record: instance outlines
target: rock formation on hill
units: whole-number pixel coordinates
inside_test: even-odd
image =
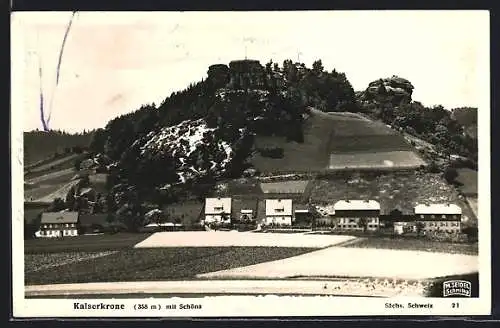
[[[366,90],[360,93],[358,100],[365,102],[370,102],[383,103],[390,102],[392,105],[397,106],[403,102],[407,104],[411,102],[414,87],[411,82],[403,78],[393,75],[392,77],[380,79],[371,82]]]

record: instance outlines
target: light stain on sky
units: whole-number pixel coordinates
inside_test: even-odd
[[[427,105],[441,104],[448,108],[463,106],[478,106],[481,89],[479,62],[489,61],[488,39],[489,20],[487,12],[447,11],[432,12],[388,11],[372,12],[236,12],[132,13],[80,12],[74,20],[66,41],[58,86],[52,102],[50,127],[73,132],[102,127],[112,118],[136,110],[143,104],[160,103],[173,92],[183,89],[189,84],[205,78],[208,66],[215,63],[227,63],[234,59],[250,58],[260,60],[262,64],[271,59],[281,64],[285,59],[300,60],[310,67],[315,59],[321,59],[326,69],[345,72],[355,90],[363,90],[373,80],[395,74],[411,80],[415,87],[413,98]],[[40,56],[43,68],[43,86],[49,96],[54,89],[58,55],[63,37],[72,13],[68,12],[14,13],[12,37],[24,39],[24,46],[13,50],[13,60],[25,60],[23,83],[14,87],[23,89],[24,130],[41,129],[39,110],[39,80],[36,53]]]

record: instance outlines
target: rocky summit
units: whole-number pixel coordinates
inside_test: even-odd
[[[410,103],[412,99],[412,94],[414,87],[411,82],[406,79],[393,75],[392,77],[380,79],[374,81],[370,83],[367,89],[359,94],[359,101],[369,102],[372,101],[379,103],[389,102],[396,106],[403,102],[404,103]]]

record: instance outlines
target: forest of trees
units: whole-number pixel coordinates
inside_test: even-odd
[[[71,134],[64,131],[54,130],[46,132],[44,131],[34,130],[36,131],[24,132],[24,157],[25,165],[27,165],[50,158],[55,158],[59,156],[74,152],[78,152],[78,150],[87,148],[91,142],[94,131],[85,131],[81,133]]]
[[[448,110],[441,106],[426,107],[417,101],[402,102],[398,105],[395,105],[389,101],[385,102],[369,103],[364,102],[361,106],[363,111],[380,120],[397,128],[401,128],[407,132],[424,140],[436,146],[441,153],[447,155],[456,154],[468,158],[475,165],[477,165],[478,147],[477,139],[472,136],[466,131],[467,127],[453,117],[453,111]]]

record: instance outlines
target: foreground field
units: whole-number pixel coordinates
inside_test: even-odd
[[[26,286],[26,297],[30,298],[43,297],[54,297],[103,298],[140,298],[153,297],[157,298],[213,296],[218,295],[224,296],[230,295],[263,295],[267,294],[280,295],[321,295],[379,297],[412,296],[425,296],[425,290],[429,283],[398,281],[378,281],[374,279],[347,279],[325,280],[229,280],[219,281],[215,280],[163,281],[104,283],[67,284],[44,285]]]
[[[268,279],[277,278],[284,279],[294,277],[327,277],[331,278],[346,277],[368,277],[384,279],[396,279],[419,280],[459,274],[466,274],[478,271],[478,256],[412,251],[335,247],[331,247],[302,255],[281,260],[203,274],[198,275],[199,278],[224,279]]]
[[[224,247],[237,246],[274,247],[320,248],[342,243],[356,238],[351,236],[321,235],[313,235],[300,233],[294,234],[266,233],[240,232],[230,232],[212,231],[208,232],[202,231],[192,231],[190,232],[159,232],[134,246],[138,248],[165,247]]]
[[[59,252],[94,252],[116,250],[127,248],[131,248],[141,241],[152,235],[148,233],[118,233],[113,235],[104,234],[100,235],[82,235],[74,237],[57,239],[42,239],[44,238],[25,240],[24,245],[25,254],[61,253]]]
[[[367,238],[360,238],[348,243],[342,247],[360,248],[383,249],[388,249],[411,250],[417,251],[440,252],[452,254],[478,255],[478,243],[470,244],[466,244],[452,243],[413,238],[412,239],[406,238],[393,238],[369,237]]]
[[[179,248],[127,249],[107,256],[91,258],[58,266],[49,267],[39,271],[26,270],[25,279],[25,284],[29,285],[40,284],[127,281],[166,280],[192,279],[198,274],[244,266],[281,259],[306,253],[316,249],[313,248],[257,247],[225,247],[221,248],[213,247],[184,247]],[[31,256],[25,259],[25,268],[33,268],[53,261],[44,257]],[[60,258],[61,254],[50,254],[56,258]]]

